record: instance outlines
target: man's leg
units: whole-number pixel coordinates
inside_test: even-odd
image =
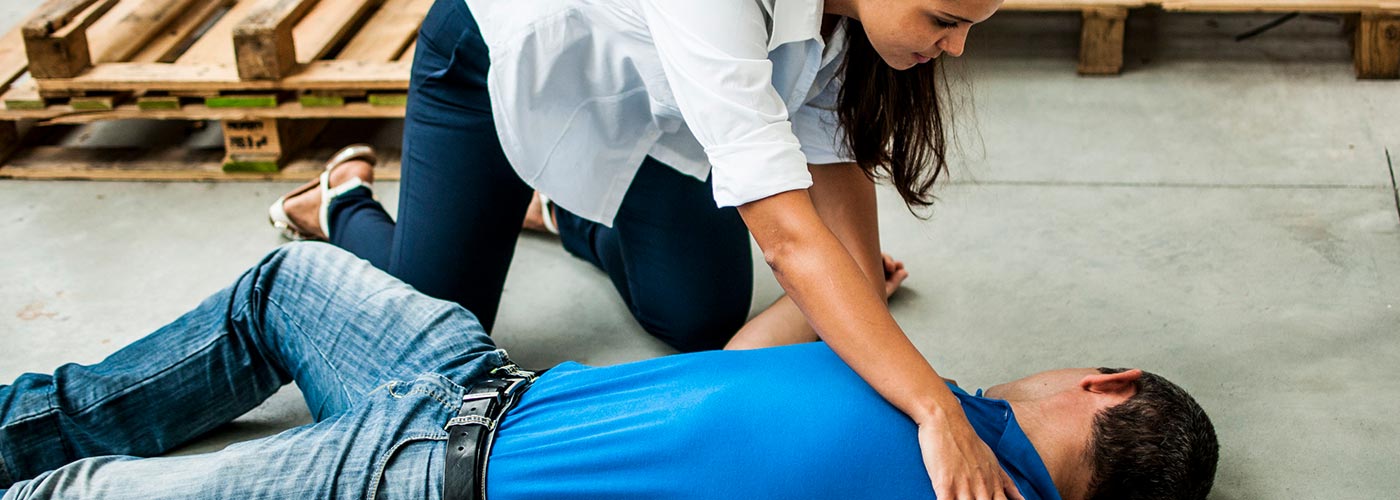
[[[93,366],[65,365],[51,375],[26,374],[12,386],[0,386],[0,488],[82,458],[106,455],[158,455],[248,411],[290,380],[298,383],[317,421],[343,411],[364,394],[385,381],[434,372],[463,382],[504,362],[472,314],[454,304],[426,297],[359,259],[327,244],[292,244],[275,251],[229,287],[174,322]]]
[[[71,498],[112,500],[263,499],[432,499],[441,494],[444,432],[442,424],[455,415],[464,390],[440,375],[430,374],[413,380],[392,382],[370,392],[353,407],[330,418],[266,438],[236,444],[217,452],[183,457],[147,458],[108,456],[87,458],[14,485],[8,492],[0,490],[4,500]]]

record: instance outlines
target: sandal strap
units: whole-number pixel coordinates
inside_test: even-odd
[[[541,203],[542,219],[545,228],[551,233],[555,235],[560,234],[553,212],[553,203],[545,194],[541,193],[539,195]]]
[[[319,220],[322,231],[330,240],[329,208],[332,200],[356,188],[363,187],[372,190],[372,186],[358,177],[334,188],[329,188],[329,176],[337,168],[351,161],[362,160],[373,166],[378,165],[378,157],[371,146],[363,144],[358,144],[343,148],[339,151],[328,161],[322,174],[318,186],[321,192],[321,204],[319,208]]]
[[[331,237],[329,214],[329,210],[333,200],[355,189],[362,187],[372,191],[372,185],[356,177],[334,188],[328,188],[330,171],[323,172],[320,185],[321,195],[321,204],[319,208],[319,220],[322,231],[329,241]]]
[[[345,163],[355,160],[363,160],[372,165],[378,165],[378,157],[374,150],[371,146],[363,144],[357,144],[340,149],[332,158],[327,161],[325,168],[327,170],[331,170]]]

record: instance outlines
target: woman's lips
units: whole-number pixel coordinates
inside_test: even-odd
[[[932,58],[924,56],[918,53],[914,53],[914,56],[918,64],[923,64],[928,62],[932,60]]]

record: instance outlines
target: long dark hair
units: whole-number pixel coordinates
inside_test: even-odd
[[[868,177],[877,180],[889,180],[911,210],[929,207],[935,199],[931,192],[934,184],[947,168],[944,117],[939,103],[942,92],[940,58],[899,72],[885,64],[869,40],[861,24],[854,20],[847,20],[848,49],[841,73],[844,79],[836,107],[837,116],[846,133],[845,145]]]

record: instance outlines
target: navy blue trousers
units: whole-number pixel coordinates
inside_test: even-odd
[[[335,200],[331,207],[331,242],[354,253],[431,296],[459,303],[477,315],[488,331],[493,327],[504,283],[532,191],[511,168],[499,144],[487,90],[488,53],[471,13],[462,0],[437,0],[424,21],[413,65],[405,123],[399,209],[396,223],[366,191],[358,190]],[[690,178],[649,157],[630,187],[611,229],[561,210],[557,211],[564,248],[606,272],[639,323],[649,332],[682,352],[720,348],[746,321],[752,293],[752,264],[747,230],[734,208],[716,208],[709,183]]]

